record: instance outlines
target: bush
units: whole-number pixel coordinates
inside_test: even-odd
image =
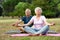
[[[15,10],[14,10],[16,14],[16,16],[24,16],[25,15],[24,12],[25,14],[25,10],[27,7],[28,9],[30,5],[28,3],[20,2],[19,1],[18,5],[15,6]]]
[[[47,18],[51,18],[56,17],[56,12],[54,12],[50,10],[47,10],[43,12],[43,16],[44,14]]]
[[[36,14],[34,12],[35,7],[41,7],[43,10],[44,11],[43,14],[44,15],[47,17],[56,17],[60,15],[60,0],[6,0],[8,1],[4,2],[3,3],[4,10],[5,10],[3,15],[10,16],[24,16],[25,14],[24,15],[25,11],[26,7],[27,8],[31,9],[32,13],[32,15]],[[29,5],[29,3],[30,3],[30,4]]]
[[[60,2],[57,6],[57,7],[60,12]]]
[[[31,11],[31,15],[35,15],[34,9],[35,11],[35,6],[32,4],[30,4],[29,8]]]
[[[6,1],[2,3],[4,10],[4,14],[5,16],[9,16],[9,13],[14,11],[15,4],[16,6],[20,0],[6,0]]]

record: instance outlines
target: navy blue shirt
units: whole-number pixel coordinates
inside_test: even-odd
[[[24,24],[27,24],[30,20],[32,17],[33,16],[28,17],[24,16],[23,18],[22,16],[22,21],[24,21]],[[28,26],[30,26],[30,27],[34,24],[32,24]]]

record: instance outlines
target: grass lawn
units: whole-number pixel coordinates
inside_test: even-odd
[[[14,30],[18,28],[12,26],[10,25],[16,21],[18,20],[16,19],[12,19],[6,18],[8,19],[2,18],[4,19],[0,18],[0,40],[60,40],[60,37],[56,37],[46,36],[36,36],[24,37],[11,37],[7,34],[4,34],[5,32],[9,30]],[[55,26],[51,26],[50,29],[50,30],[54,30],[58,32],[60,32],[60,18],[54,18],[50,19],[47,19],[49,23],[50,22],[55,22],[57,24]]]

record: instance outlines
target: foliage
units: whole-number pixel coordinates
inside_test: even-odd
[[[6,0],[6,2],[3,2],[4,12],[5,12],[4,15],[8,16],[12,16],[13,13],[13,16],[24,16],[24,12],[26,8],[27,8],[31,9],[32,13],[33,16],[34,14],[34,9],[37,7],[41,7],[43,11],[43,15],[45,15],[47,17],[58,17],[60,14],[59,15],[60,11],[60,0]]]

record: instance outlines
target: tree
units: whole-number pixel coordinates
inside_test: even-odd
[[[0,16],[2,16],[3,8],[0,7]]]
[[[43,15],[47,16],[45,17],[55,17],[56,15],[56,11],[55,13],[56,10],[54,9],[58,8],[54,5],[57,4],[52,0],[33,0],[32,4],[36,7],[41,7],[43,11]],[[54,15],[55,16],[53,16],[53,15]]]
[[[25,9],[29,8],[29,4],[28,3],[20,2],[19,1],[18,5],[15,6],[15,11],[16,15],[14,16],[24,16],[25,10]]]
[[[17,5],[20,0],[5,0],[7,1],[2,3],[4,4],[2,4],[4,9],[4,11],[7,17],[8,15],[9,17],[9,12],[13,12],[13,11],[15,7],[15,5]]]
[[[4,15],[9,16],[10,15],[9,12],[13,12],[15,10],[15,6],[20,2],[30,3],[32,1],[30,0],[31,1],[27,0],[5,0],[7,1],[3,2],[4,14]]]
[[[59,14],[60,16],[59,12],[60,14],[60,0],[7,0],[7,1],[3,3],[4,11],[5,9],[4,14],[8,16],[9,16],[13,15],[11,16],[21,16],[19,15],[24,16],[24,12],[26,8],[30,8],[32,12],[32,15],[34,15],[34,11],[35,7],[41,7],[43,11],[43,15],[45,15],[47,17],[57,17]],[[9,12],[10,12],[10,13],[9,14]]]

